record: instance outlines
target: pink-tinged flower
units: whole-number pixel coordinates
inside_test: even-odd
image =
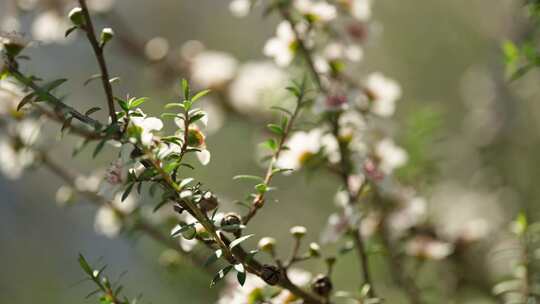
[[[388,224],[393,234],[397,235],[401,235],[407,230],[425,221],[427,214],[427,203],[425,199],[421,197],[413,197],[402,202],[402,205],[396,210],[391,213],[388,218]]]
[[[454,247],[452,244],[427,236],[417,236],[407,242],[405,250],[408,255],[414,256],[419,258],[435,260],[441,260],[447,257],[453,253]]]
[[[407,163],[408,156],[405,150],[395,144],[393,140],[389,138],[385,138],[377,143],[375,146],[375,150],[374,152],[378,162],[378,167],[383,173],[387,174],[391,174],[394,170],[403,166]]]

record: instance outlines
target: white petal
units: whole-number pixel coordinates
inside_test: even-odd
[[[203,150],[201,151],[196,153],[197,157],[201,163],[203,165],[207,165],[210,161],[211,156],[209,151],[207,150]]]

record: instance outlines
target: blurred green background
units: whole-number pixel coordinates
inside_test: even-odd
[[[400,82],[405,96],[399,101],[397,118],[393,130],[398,142],[409,150],[411,162],[400,174],[403,180],[416,187],[429,198],[441,184],[452,183],[467,191],[481,191],[499,194],[493,206],[478,202],[482,206],[498,209],[503,219],[509,219],[522,206],[535,210],[540,189],[536,184],[540,175],[540,114],[537,85],[539,74],[535,72],[510,85],[505,79],[500,43],[507,39],[520,39],[526,31],[525,16],[519,1],[503,0],[402,1],[376,0],[374,4],[374,35],[366,47],[363,67],[364,71],[380,71]],[[82,203],[63,209],[55,207],[54,194],[61,182],[47,172],[39,170],[27,173],[19,181],[0,180],[0,303],[79,303],[96,301],[82,299],[93,288],[87,283],[77,284],[84,277],[75,259],[80,251],[90,260],[111,265],[108,269],[113,278],[127,271],[122,280],[128,295],[144,294],[143,302],[162,303],[211,303],[217,298],[218,288],[208,289],[210,277],[184,265],[175,271],[162,268],[157,261],[161,248],[145,238],[122,238],[110,240],[93,232],[93,208]],[[228,1],[119,0],[114,9],[140,37],[164,36],[173,47],[194,39],[202,41],[208,48],[230,52],[240,60],[261,59],[264,42],[273,35],[277,18],[261,19],[259,10],[244,19],[233,18],[227,10]],[[338,182],[322,173],[307,178],[301,174],[278,178],[275,183],[280,190],[274,196],[279,202],[267,204],[262,214],[250,229],[259,236],[270,234],[279,240],[279,249],[288,252],[288,228],[300,224],[308,227],[310,240],[316,240],[334,206],[333,197]],[[257,144],[263,137],[262,131],[234,117],[228,117],[223,128],[208,138],[208,147],[212,152],[211,164],[197,171],[197,177],[217,193],[231,200],[242,198],[249,190],[250,184],[231,180],[234,175],[262,172],[253,155]],[[71,45],[41,45],[28,51],[32,61],[24,65],[28,70],[51,79],[65,77],[70,79],[63,92],[68,93],[68,102],[85,109],[104,100],[97,83],[83,88],[83,81],[97,70],[86,41],[79,36]],[[157,115],[162,105],[174,97],[175,91],[157,85],[150,68],[124,54],[113,42],[107,54],[112,72],[123,80],[115,89],[121,94],[152,97],[145,109]],[[55,158],[89,173],[96,163],[106,166],[113,158],[111,154],[101,156],[93,163],[83,156],[70,160],[74,140],[69,139],[64,144],[53,149]],[[347,289],[357,287],[356,259],[350,255],[336,265],[337,285]],[[379,258],[373,258],[374,274],[383,294],[396,295]],[[483,295],[463,293],[452,303],[482,303]],[[478,262],[471,270],[471,277],[486,266]],[[324,269],[317,262],[307,266],[315,271]],[[388,303],[405,303],[398,295]],[[481,284],[489,286],[491,278],[480,278]],[[236,208],[233,204],[225,202],[224,210]],[[51,135],[57,131],[49,124]],[[438,276],[428,271],[427,277]],[[101,20],[99,26],[107,25]]]

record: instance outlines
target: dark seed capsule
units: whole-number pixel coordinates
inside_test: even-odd
[[[223,230],[229,232],[234,233],[238,232],[240,230],[241,220],[240,216],[238,214],[234,213],[227,213],[223,218],[221,222],[222,231]]]
[[[214,210],[218,206],[219,202],[218,203],[217,197],[210,192],[206,192],[199,203],[199,206],[202,211],[207,212]]]
[[[314,292],[322,296],[327,296],[329,295],[333,288],[332,282],[330,280],[327,276],[320,274],[316,276],[312,282],[312,283],[311,287]]]

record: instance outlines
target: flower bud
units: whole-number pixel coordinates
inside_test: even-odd
[[[114,31],[110,28],[104,28],[101,33],[101,46],[103,46],[108,42],[114,37]]]
[[[241,229],[237,226],[241,225],[241,221],[240,216],[235,213],[227,213],[223,218],[221,222],[221,226],[223,231],[234,233],[236,233]]]
[[[310,256],[315,257],[321,256],[320,255],[320,247],[317,243],[313,242],[309,244],[309,252]]]
[[[258,248],[262,251],[270,253],[272,253],[274,249],[276,242],[277,241],[273,238],[269,237],[264,237],[260,239],[258,243]]]
[[[330,280],[327,276],[320,274],[314,278],[314,279],[311,286],[312,290],[317,294],[325,297],[329,295],[333,288],[332,282]]]
[[[189,147],[204,147],[205,143],[205,135],[196,127],[190,127],[188,131],[188,135],[187,139]]]
[[[295,226],[290,229],[290,233],[296,238],[302,238],[307,233],[307,229],[303,226]]]
[[[210,192],[206,192],[199,203],[199,207],[202,211],[206,212],[214,210],[218,206],[218,202],[217,197]]]
[[[70,11],[68,15],[70,20],[71,20],[74,25],[79,27],[84,25],[84,19],[83,12],[82,8],[78,7],[75,7]]]
[[[280,271],[277,266],[271,265],[266,264],[262,266],[261,273],[261,277],[267,284],[272,286],[277,284],[280,280]]]

